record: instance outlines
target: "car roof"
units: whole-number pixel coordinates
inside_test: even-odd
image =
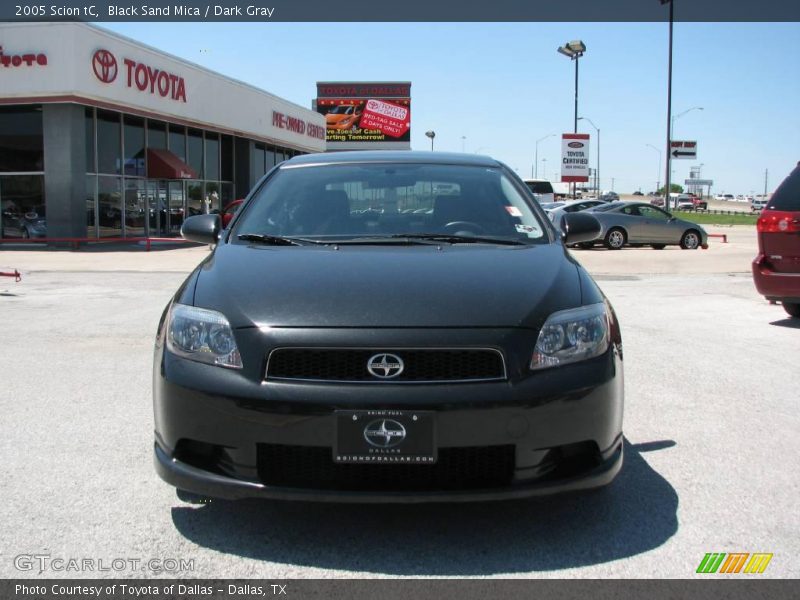
[[[281,168],[287,168],[312,165],[343,164],[352,163],[413,163],[482,166],[489,167],[500,167],[501,163],[490,157],[481,155],[459,153],[420,151],[344,151],[301,155],[280,164]]]

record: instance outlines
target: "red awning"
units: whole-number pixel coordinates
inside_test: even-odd
[[[172,152],[164,149],[157,149],[149,148],[147,151],[147,168],[148,178],[153,179],[197,179],[198,175],[193,169]]]

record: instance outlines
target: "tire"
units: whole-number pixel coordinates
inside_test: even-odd
[[[693,250],[699,248],[701,243],[701,238],[699,233],[695,230],[687,230],[681,238],[680,245],[681,249],[688,249]]]
[[[787,314],[794,318],[800,319],[800,303],[788,303],[784,302],[782,305]]]
[[[197,505],[208,504],[212,501],[212,498],[181,489],[177,488],[176,493],[178,499],[184,502]]]
[[[627,236],[624,230],[618,227],[614,227],[608,231],[604,239],[604,244],[606,248],[613,250],[620,250],[625,244],[627,240]]]
[[[651,244],[651,247],[656,250],[663,250],[666,246],[666,244]]]

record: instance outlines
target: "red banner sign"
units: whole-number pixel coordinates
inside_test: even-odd
[[[398,138],[405,134],[408,130],[410,126],[410,112],[409,108],[385,101],[375,99],[371,99],[366,102],[363,113],[361,117],[360,126],[365,129],[376,130],[391,137]]]

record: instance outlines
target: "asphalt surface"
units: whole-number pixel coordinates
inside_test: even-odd
[[[153,472],[150,376],[154,331],[162,309],[187,272],[206,250],[199,248],[153,252],[1,252],[0,266],[17,266],[24,280],[0,279],[0,365],[0,446],[3,456],[0,543],[0,577],[139,577],[159,574],[142,566],[96,571],[116,559],[180,559],[194,561],[193,567],[168,574],[189,577],[516,577],[691,577],[706,552],[773,552],[765,577],[800,577],[799,463],[800,324],[757,296],[742,256],[754,256],[754,236],[738,230],[729,246],[713,245],[707,252],[641,249],[576,252],[614,304],[623,328],[626,385],[625,464],[616,482],[603,491],[500,504],[408,506],[352,506],[252,501],[194,506],[182,502]],[[95,571],[60,571],[18,570],[15,556],[37,554],[56,559],[93,559]]]

